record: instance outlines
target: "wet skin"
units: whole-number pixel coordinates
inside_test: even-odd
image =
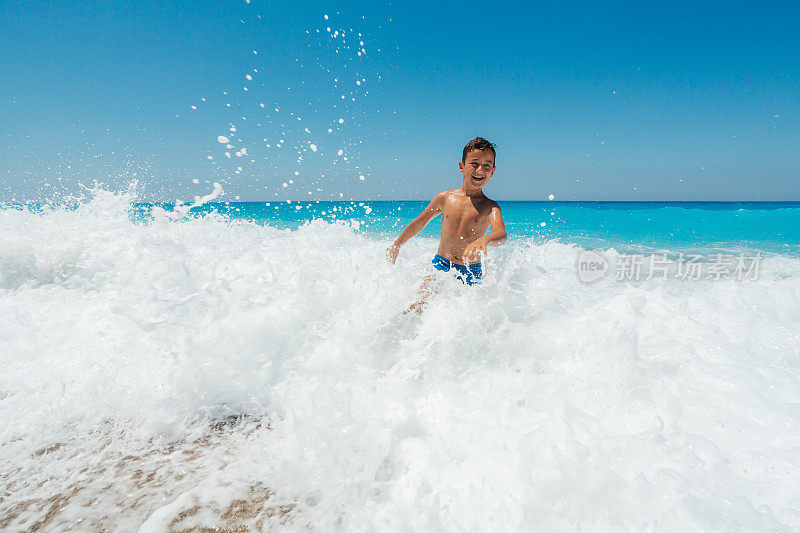
[[[399,247],[425,227],[427,223],[440,213],[443,215],[438,254],[449,260],[459,264],[475,263],[480,261],[480,253],[486,254],[486,246],[498,246],[506,240],[506,233],[500,209],[497,203],[485,196],[482,189],[492,177],[495,170],[493,154],[489,151],[474,150],[468,153],[464,161],[459,161],[459,170],[463,175],[462,187],[456,189],[439,193],[419,216],[412,221],[394,243],[387,250],[387,259],[394,264],[399,252]],[[489,235],[485,234],[491,226],[492,231]]]
[[[468,196],[458,189],[451,191],[445,191],[440,202],[440,208],[443,217],[438,250],[438,254],[447,259],[459,264],[472,263],[479,261],[478,251],[486,252],[485,246],[472,246],[480,237],[485,236],[490,226],[490,216],[493,209],[497,207],[497,203],[485,197]]]

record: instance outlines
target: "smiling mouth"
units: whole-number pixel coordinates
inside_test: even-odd
[[[485,178],[483,177],[481,177],[473,176],[473,180],[477,181],[481,181]]]

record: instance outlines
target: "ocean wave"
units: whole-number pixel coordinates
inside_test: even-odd
[[[385,240],[348,221],[313,221],[291,230],[211,214],[184,218],[156,208],[147,223],[130,216],[135,196],[95,191],[91,199],[66,208],[0,210],[0,392],[0,468],[3,472],[0,523],[5,527],[182,529],[197,526],[342,530],[766,529],[800,528],[800,505],[795,486],[800,463],[800,352],[800,259],[777,255],[764,256],[757,279],[688,280],[669,277],[625,281],[609,276],[589,284],[578,279],[580,247],[521,238],[489,253],[484,283],[468,288],[446,277],[422,315],[404,314],[430,264],[436,241],[426,237],[406,244],[396,266],[384,261]],[[601,252],[612,261],[621,254],[608,248]]]

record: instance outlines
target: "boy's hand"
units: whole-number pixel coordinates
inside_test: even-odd
[[[399,253],[399,246],[393,245],[389,246],[386,251],[386,255],[387,261],[391,263],[391,264],[395,264],[397,257]]]
[[[468,245],[465,249],[462,255],[465,260],[471,263],[478,262],[480,261],[480,252],[487,256],[487,246],[485,237],[480,237]]]

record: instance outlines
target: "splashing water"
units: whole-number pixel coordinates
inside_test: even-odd
[[[799,468],[800,259],[778,255],[764,257],[760,278],[751,282],[656,280],[581,284],[574,269],[578,248],[566,244],[519,239],[491,253],[484,283],[468,289],[448,279],[421,317],[402,315],[428,266],[436,242],[428,237],[408,243],[397,266],[384,263],[385,238],[348,222],[316,220],[289,230],[214,214],[177,218],[155,208],[149,222],[134,222],[134,195],[94,191],[91,199],[69,208],[25,209],[6,207],[0,213],[0,411],[5,422],[0,430],[0,525],[12,529],[109,529],[153,531],[198,527],[369,530],[764,529],[786,530],[800,527],[796,474]]]
[[[339,12],[308,17],[303,23],[311,27],[294,26],[283,28],[286,34],[279,39],[272,37],[258,10],[254,8],[250,23],[260,38],[253,46],[263,47],[265,42],[296,41],[295,59],[281,66],[278,83],[272,53],[248,58],[251,65],[238,81],[244,84],[239,91],[233,88],[221,92],[221,100],[203,98],[189,106],[196,117],[208,116],[224,106],[227,124],[214,134],[217,141],[203,162],[217,174],[216,180],[226,191],[237,190],[251,197],[265,197],[283,200],[292,197],[337,198],[348,192],[365,190],[362,184],[370,175],[370,165],[361,159],[361,149],[375,134],[371,127],[385,103],[380,100],[380,87],[385,68],[372,56],[381,57],[374,33],[381,27],[352,14],[346,16]]]

